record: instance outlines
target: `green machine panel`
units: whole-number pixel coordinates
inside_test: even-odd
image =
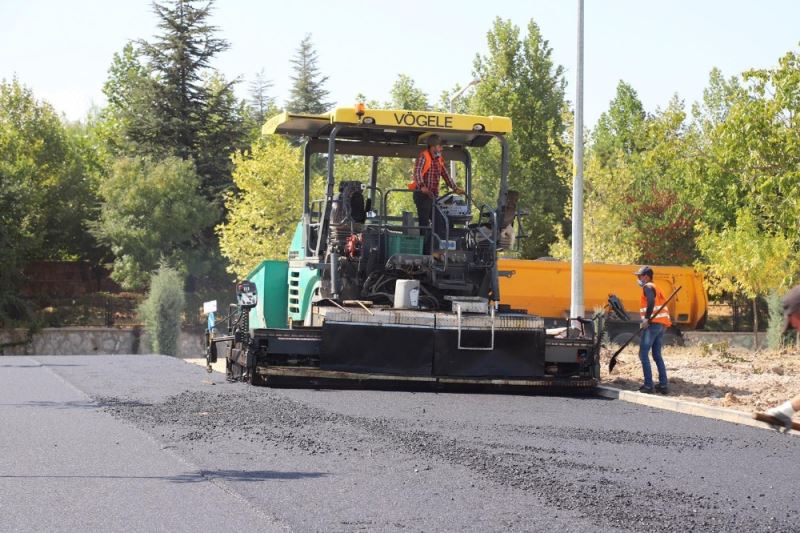
[[[248,275],[247,279],[255,283],[258,293],[258,305],[250,311],[249,320],[251,329],[276,328],[288,328],[287,319],[288,279],[288,262],[284,261],[269,260],[263,262]]]

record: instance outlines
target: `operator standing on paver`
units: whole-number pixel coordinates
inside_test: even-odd
[[[413,173],[413,182],[410,186],[414,191],[413,195],[418,214],[419,227],[431,225],[432,215],[436,217],[435,228],[439,231],[444,224],[444,220],[434,208],[434,203],[439,191],[440,178],[443,178],[450,189],[457,194],[464,194],[464,190],[459,187],[449,175],[442,153],[442,140],[438,135],[432,134],[426,140],[427,148],[420,153],[416,161]],[[432,239],[431,233],[427,233],[425,239],[425,249],[429,251]]]
[[[784,323],[783,332],[785,335],[790,329],[800,330],[800,285],[793,287],[784,297],[783,300]],[[778,419],[789,429],[792,425],[792,418],[796,412],[800,411],[800,395],[798,395],[779,406],[768,410],[766,413]]]
[[[664,331],[672,325],[667,307],[662,308],[654,317],[654,312],[662,307],[667,300],[663,293],[653,282],[653,269],[648,266],[642,266],[635,274],[642,289],[640,312],[641,322],[640,326],[642,330],[639,354],[642,365],[644,377],[644,384],[638,391],[651,394],[655,391],[665,394],[668,392],[668,384],[666,368],[662,356],[662,340]],[[658,372],[659,382],[654,387],[651,367],[648,355],[651,350]]]

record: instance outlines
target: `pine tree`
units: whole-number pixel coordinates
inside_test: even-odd
[[[207,20],[211,13],[212,1],[198,8],[193,0],[175,0],[170,5],[153,3],[153,9],[159,20],[158,25],[161,31],[152,42],[141,41],[142,50],[157,81],[156,104],[161,118],[151,140],[174,148],[180,157],[187,158],[195,154],[197,134],[201,127],[209,97],[208,90],[203,81],[203,74],[210,69],[212,57],[230,47],[226,40],[214,37],[217,28],[208,24]]]
[[[317,114],[326,112],[333,105],[326,100],[329,93],[324,87],[329,77],[322,76],[317,65],[318,57],[311,41],[311,34],[305,34],[294,57],[291,61],[295,74],[290,78],[292,82],[292,87],[289,100],[286,105],[287,110],[294,113],[306,113]]]
[[[258,72],[250,83],[249,90],[249,107],[253,118],[260,127],[264,122],[275,110],[275,99],[268,93],[274,83],[266,78],[264,69]]]
[[[212,59],[230,46],[226,40],[216,37],[218,28],[209,23],[213,5],[212,1],[200,3],[193,0],[173,0],[167,3],[153,3],[153,9],[158,19],[159,33],[150,41],[139,41],[140,52],[148,72],[149,85],[144,85],[148,93],[148,98],[137,98],[127,110],[126,114],[130,119],[123,133],[134,145],[134,152],[158,156],[175,156],[194,161],[202,181],[202,190],[209,199],[219,199],[220,195],[231,186],[229,155],[233,150],[244,148],[247,136],[240,107],[233,94],[233,86],[237,81],[226,81],[212,66]],[[225,131],[225,142],[219,143],[221,131]]]

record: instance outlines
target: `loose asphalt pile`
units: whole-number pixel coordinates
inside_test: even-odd
[[[609,530],[800,531],[796,483],[800,440],[765,431],[597,399],[359,391],[271,390],[237,383],[180,392],[152,403],[134,397],[96,397],[109,414],[132,423],[188,455],[211,477],[221,461],[227,472],[253,472],[252,481],[264,481],[260,473],[277,465],[293,469],[285,478],[298,487],[278,497],[265,487],[247,492],[244,496],[265,507],[293,528],[325,530],[381,529],[446,530],[551,530],[555,528]]]

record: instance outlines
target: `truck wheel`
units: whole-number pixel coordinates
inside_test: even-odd
[[[624,333],[620,333],[614,336],[611,343],[618,344],[616,345],[621,346],[633,337],[633,333],[626,332]]]

